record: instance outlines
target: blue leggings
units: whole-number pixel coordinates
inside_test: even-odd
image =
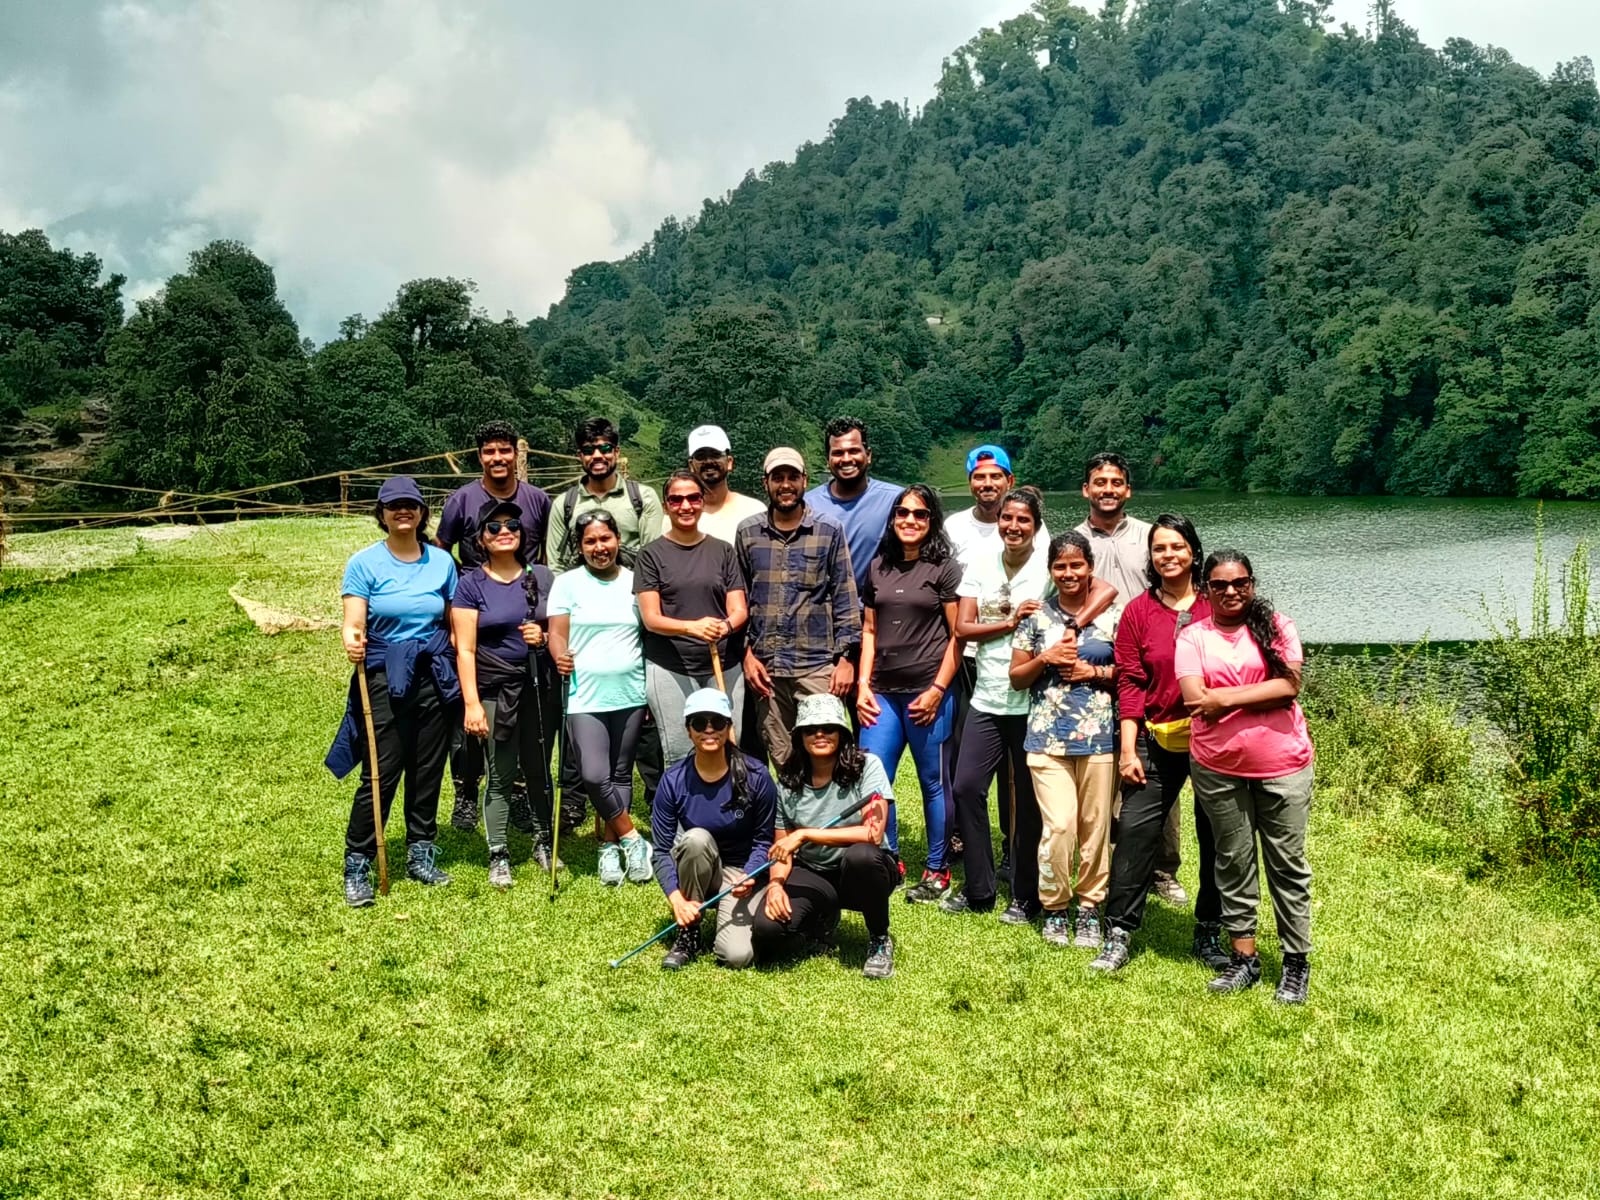
[[[895,779],[902,752],[909,746],[921,786],[928,844],[927,870],[940,871],[947,869],[948,830],[946,804],[947,789],[944,776],[942,747],[952,731],[955,698],[946,692],[934,721],[928,725],[913,724],[907,711],[918,693],[874,694],[882,711],[876,723],[860,731],[860,747],[880,760],[891,782]],[[899,850],[896,805],[890,804],[887,825],[888,848],[898,856]]]

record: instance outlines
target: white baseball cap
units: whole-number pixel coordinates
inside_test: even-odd
[[[731,450],[731,444],[727,434],[721,427],[714,425],[703,425],[691,430],[687,440],[687,453],[692,457],[698,450],[709,449],[725,454]]]

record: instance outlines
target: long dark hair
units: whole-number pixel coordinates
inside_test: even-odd
[[[893,503],[897,508],[908,495],[914,495],[924,503],[929,511],[928,531],[919,551],[920,560],[933,565],[941,565],[954,556],[953,548],[944,530],[944,517],[940,500],[932,488],[922,483],[915,483],[903,489]],[[893,509],[878,547],[878,554],[889,567],[904,562],[904,547],[894,529]]]
[[[840,727],[840,743],[832,779],[842,792],[852,787],[860,780],[864,769],[865,753],[859,747],[851,730]],[[791,732],[790,755],[778,772],[779,783],[788,791],[797,792],[810,785],[810,753],[805,747],[799,731]]]
[[[1201,566],[1203,555],[1201,540],[1191,520],[1185,515],[1177,513],[1162,513],[1153,520],[1147,540],[1147,559],[1150,555],[1150,551],[1156,531],[1163,528],[1179,533],[1186,541],[1191,552],[1191,575],[1193,585],[1197,591],[1204,587],[1204,573]],[[1147,575],[1150,585],[1150,592],[1154,594],[1160,591],[1162,580],[1151,559],[1147,566]]]
[[[1267,666],[1269,678],[1286,678],[1291,676],[1290,668],[1277,647],[1278,632],[1275,622],[1275,610],[1270,600],[1254,593],[1244,612],[1244,623],[1246,630],[1262,654]],[[1247,555],[1235,549],[1223,549],[1211,553],[1204,561],[1203,578],[1209,580],[1212,571],[1217,565],[1233,563],[1242,566],[1248,575],[1254,577],[1253,567]]]

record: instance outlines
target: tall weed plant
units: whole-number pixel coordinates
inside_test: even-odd
[[[1524,627],[1514,609],[1497,618],[1484,606],[1492,637],[1477,648],[1485,715],[1504,733],[1511,752],[1513,794],[1525,815],[1523,845],[1530,859],[1562,866],[1587,886],[1600,886],[1600,628],[1590,607],[1591,569],[1587,545],[1579,543],[1560,568],[1560,605],[1555,605],[1544,548],[1542,514],[1536,526],[1534,592],[1528,626]]]

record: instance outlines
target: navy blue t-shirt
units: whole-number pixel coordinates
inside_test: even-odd
[[[460,562],[463,574],[481,565],[486,559],[479,542],[478,517],[490,497],[480,480],[475,480],[452,493],[445,501],[435,535],[438,541],[452,548]],[[514,498],[523,513],[523,546],[530,561],[542,561],[551,504],[549,496],[541,489],[519,481]]]
[[[457,586],[453,604],[456,608],[477,610],[478,614],[478,647],[508,662],[519,663],[526,661],[529,649],[521,634],[520,626],[530,619],[524,582],[502,583],[492,579],[481,567],[463,576]],[[539,603],[531,619],[542,620],[547,618],[546,605],[553,578],[547,568],[535,564],[531,568],[537,585]]]

